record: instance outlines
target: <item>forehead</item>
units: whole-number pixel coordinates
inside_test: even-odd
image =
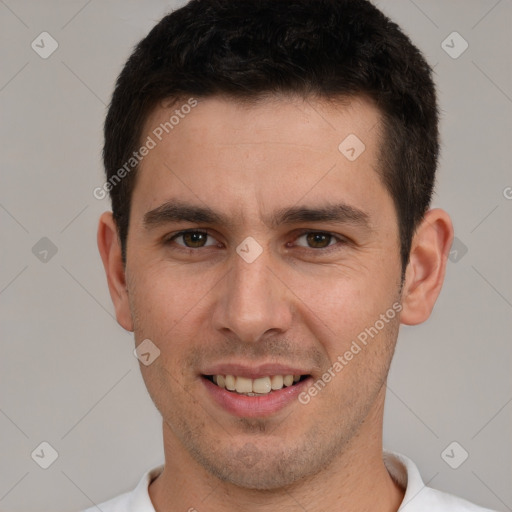
[[[237,211],[241,218],[250,210],[270,211],[279,205],[326,201],[334,203],[341,197],[345,202],[357,202],[362,206],[365,195],[370,209],[378,207],[373,196],[386,194],[377,172],[380,137],[380,115],[374,104],[363,98],[355,98],[335,104],[289,97],[277,97],[252,103],[236,102],[229,98],[211,97],[202,100],[186,98],[167,106],[161,105],[152,112],[145,124],[141,142],[151,140],[153,147],[141,162],[133,200],[147,210],[157,207],[171,196],[180,196],[225,211]]]
[[[255,143],[268,136],[267,142],[301,144],[306,146],[309,141],[319,149],[331,146],[332,139],[338,140],[350,131],[363,139],[367,139],[380,120],[380,114],[372,99],[362,96],[329,101],[312,98],[303,98],[283,94],[246,100],[221,96],[214,96],[203,98],[183,97],[172,102],[161,102],[147,117],[143,133],[155,135],[156,139],[189,135],[202,136],[204,140],[215,144],[226,143]]]

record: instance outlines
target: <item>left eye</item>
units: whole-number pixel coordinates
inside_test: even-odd
[[[177,244],[189,248],[199,248],[207,246],[216,245],[218,242],[210,235],[206,232],[200,231],[189,231],[178,233],[169,239],[169,241],[174,241],[180,238],[185,242],[183,244],[179,243]],[[214,242],[207,244],[206,241],[209,236]]]
[[[307,247],[315,249],[321,249],[327,247],[331,245],[335,245],[336,241],[336,237],[330,233],[318,232],[306,232],[299,236],[296,240],[299,240],[305,238],[307,244],[296,244],[303,247]]]

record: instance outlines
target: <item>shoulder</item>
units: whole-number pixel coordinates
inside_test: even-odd
[[[109,500],[94,506],[82,511],[83,512],[98,512],[98,508],[103,512],[125,512],[128,510],[128,506],[131,493],[130,492],[127,492]]]
[[[462,498],[431,488],[425,487],[422,502],[422,508],[439,511],[468,512],[496,512],[487,508],[481,507]]]
[[[102,512],[155,512],[149,494],[149,485],[163,470],[164,466],[163,464],[146,471],[133,491],[124,493],[100,504],[95,505],[80,512],[98,512],[99,509]]]
[[[102,503],[89,508],[81,512],[98,512],[98,508],[103,512],[125,512],[128,510],[129,502],[132,492],[127,492],[109,500]]]
[[[405,491],[404,498],[398,512],[430,512],[434,511],[439,512],[493,512],[491,509],[483,508],[464,499],[426,486],[423,481],[417,467],[412,460],[405,456],[394,452],[384,451],[383,456],[384,462],[390,475]]]

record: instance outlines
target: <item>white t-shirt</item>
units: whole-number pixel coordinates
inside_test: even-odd
[[[384,451],[383,457],[387,469],[393,479],[406,491],[399,511],[410,512],[494,512],[490,509],[480,507],[466,500],[425,486],[416,465],[408,458],[397,453]],[[134,490],[107,501],[97,506],[103,512],[155,512],[148,491],[149,484],[162,472],[164,466],[160,465],[146,472]],[[97,512],[98,508],[94,506],[82,512]]]

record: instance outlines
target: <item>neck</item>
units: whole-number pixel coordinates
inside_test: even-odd
[[[271,510],[282,512],[295,511],[299,508],[313,512],[327,510],[349,512],[397,512],[405,493],[391,478],[382,460],[382,425],[385,385],[379,398],[358,431],[340,454],[321,472],[281,489],[263,490],[245,489],[217,479],[196,462],[184,449],[167,424],[163,423],[164,447],[166,464],[160,476],[150,484],[149,493],[156,512],[197,511],[233,512],[242,509],[248,512],[259,512]]]

